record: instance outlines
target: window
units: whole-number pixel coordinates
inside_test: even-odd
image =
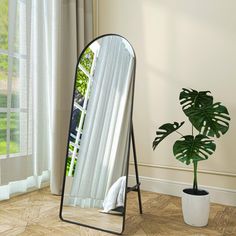
[[[0,159],[5,158],[9,158],[23,156],[28,156],[31,152],[31,144],[32,140],[31,129],[31,107],[30,91],[29,68],[28,69],[29,60],[28,49],[30,45],[30,36],[27,30],[27,12],[25,0],[14,0],[16,1],[1,0],[0,3]]]

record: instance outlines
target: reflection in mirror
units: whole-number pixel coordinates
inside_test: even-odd
[[[105,35],[95,40],[86,47],[79,58],[76,70],[72,112],[71,117],[65,173],[63,191],[61,210],[61,219],[110,232],[121,233],[123,229],[127,183],[128,162],[130,139],[131,120],[134,78],[135,58],[133,50],[127,40],[120,36],[114,35]]]

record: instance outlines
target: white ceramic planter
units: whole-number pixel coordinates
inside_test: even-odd
[[[207,195],[194,195],[187,193],[184,192],[186,189],[182,191],[182,208],[183,216],[185,223],[186,223],[192,226],[201,227],[206,226],[208,223],[210,204],[210,197],[209,193],[205,191]]]

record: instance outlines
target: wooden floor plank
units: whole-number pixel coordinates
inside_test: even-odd
[[[143,213],[141,216],[138,210],[137,193],[128,193],[126,224],[124,235],[151,236],[192,236],[236,236],[236,207],[232,207],[215,204],[211,204],[209,223],[207,227],[199,228],[186,225],[183,221],[180,198],[166,195],[148,192],[142,192],[143,206]],[[13,236],[17,235],[26,236],[30,235],[69,236],[79,235],[86,236],[107,236],[112,234],[102,232],[72,224],[69,224],[61,221],[58,216],[59,214],[60,196],[51,195],[49,188],[46,188],[19,196],[13,197],[12,199],[0,202],[0,235]]]

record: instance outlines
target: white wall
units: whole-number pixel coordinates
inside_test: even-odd
[[[220,0],[98,0],[95,12],[97,12],[96,25],[96,30],[97,35],[108,33],[117,33],[126,37],[134,47],[137,57],[137,70],[134,115],[134,123],[140,174],[142,176],[143,188],[156,191],[179,195],[178,188],[171,185],[179,186],[184,183],[192,183],[192,177],[191,166],[186,166],[175,159],[172,153],[172,144],[178,136],[174,135],[163,143],[153,152],[151,146],[155,135],[155,131],[162,123],[186,120],[178,101],[178,95],[182,87],[187,87],[199,90],[210,90],[217,101],[222,101],[228,108],[232,119],[229,132],[217,141],[217,151],[208,161],[199,162],[199,183],[208,187],[209,191],[223,192],[222,196],[218,197],[213,194],[213,201],[229,204],[236,204],[236,156],[235,152],[236,114],[236,0],[230,0],[224,1]],[[231,198],[226,194],[231,194],[232,200],[222,200],[224,196]],[[182,131],[186,134],[191,130],[186,126]]]

